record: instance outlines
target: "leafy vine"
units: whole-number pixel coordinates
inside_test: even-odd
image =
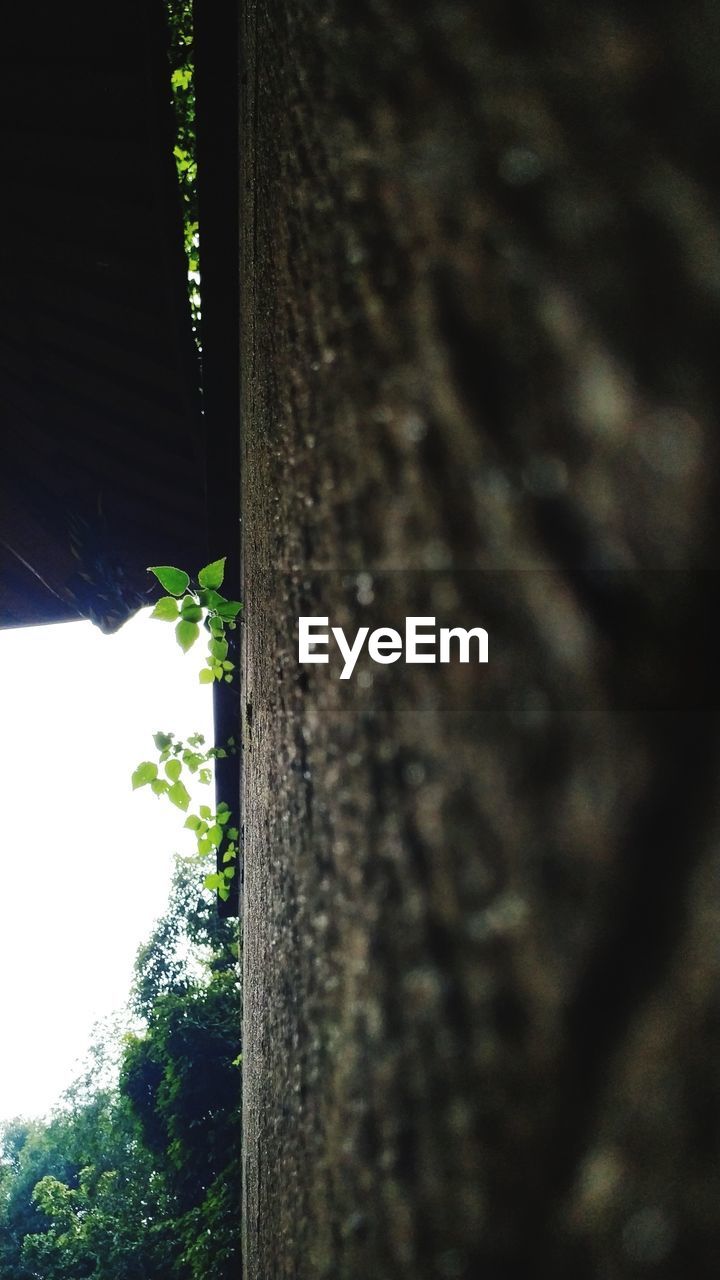
[[[219,869],[206,875],[203,883],[207,889],[216,891],[222,900],[227,901],[236,871],[239,831],[232,823],[232,811],[226,802],[218,803],[215,811],[207,804],[199,805],[197,813],[190,811],[191,797],[182,775],[185,770],[204,786],[212,782],[212,761],[237,753],[236,739],[230,738],[226,747],[207,747],[203,735],[195,733],[185,741],[168,732],[152,735],[158,758],[141,762],[132,773],[133,790],[149,785],[155,796],[166,796],[171,804],[187,814],[184,827],[192,831],[196,840],[198,863],[213,855],[219,863]],[[232,682],[235,665],[229,655],[227,632],[235,630],[242,603],[223,596],[218,589],[224,584],[225,557],[200,569],[195,585],[187,572],[171,566],[155,566],[150,569],[166,593],[156,604],[150,617],[174,623],[176,640],[185,653],[198,641],[202,626],[208,634],[208,652],[199,674],[199,683],[208,684],[217,681]]]

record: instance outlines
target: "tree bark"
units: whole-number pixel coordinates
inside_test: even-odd
[[[242,438],[244,550],[244,1219],[246,1280],[462,1280],[520,1274],[604,1279],[715,1275],[720,1247],[718,1135],[718,701],[713,629],[717,603],[719,226],[716,210],[720,19],[709,4],[641,5],[384,0],[246,0],[242,8]],[[490,632],[489,665],[376,665],[363,658],[350,681],[339,680],[340,664],[299,665],[297,618],[326,615],[336,627],[402,627],[409,614]]]

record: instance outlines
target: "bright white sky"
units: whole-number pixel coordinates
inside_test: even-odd
[[[159,730],[185,737],[198,730],[211,738],[211,688],[198,683],[201,653],[181,654],[169,624],[152,619],[146,610],[109,637],[87,622],[0,632],[0,1038],[0,1118],[44,1115],[71,1080],[89,1043],[93,1024],[123,1004],[128,996],[135,953],[166,906],[174,852],[192,852],[192,840],[180,811],[145,788],[132,793],[129,774],[141,760],[155,758],[151,734]]]

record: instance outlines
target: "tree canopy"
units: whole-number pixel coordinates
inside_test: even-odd
[[[173,1280],[230,1280],[239,1267],[239,1152],[240,1066],[238,1034],[240,1015],[236,940],[231,922],[218,919],[213,902],[200,899],[185,868],[179,863],[167,912],[138,956],[130,1006],[138,1026],[132,1033],[100,1035],[84,1072],[48,1121],[12,1120],[0,1130],[0,1279],[5,1280],[150,1280],[154,1277]]]

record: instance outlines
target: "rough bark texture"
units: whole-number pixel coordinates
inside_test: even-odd
[[[466,2],[246,0],[243,13],[243,437],[245,576],[245,1224],[247,1280],[460,1280],[520,1274],[556,1277],[714,1276],[720,1254],[717,714],[715,638],[718,486],[716,458],[720,236],[715,208],[720,88],[717,11],[706,3],[639,5]],[[359,666],[351,681],[339,681],[339,665],[298,667],[297,618],[323,614],[348,631],[433,614],[441,624],[488,627],[489,666]]]

